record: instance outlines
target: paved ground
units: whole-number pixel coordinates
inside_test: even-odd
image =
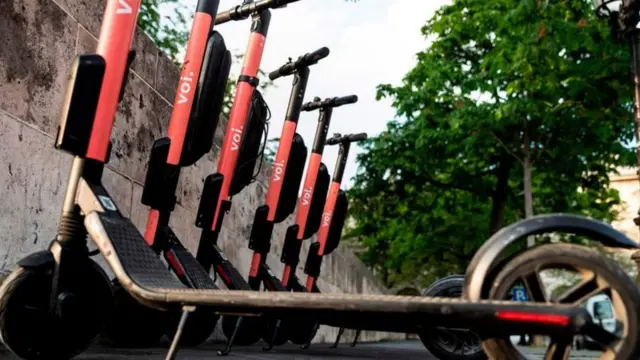
[[[405,342],[396,342],[365,344],[360,344],[353,349],[346,344],[342,344],[338,349],[332,349],[326,344],[314,344],[310,349],[302,350],[294,346],[286,346],[275,349],[270,352],[263,352],[260,347],[237,347],[228,357],[219,359],[232,360],[273,360],[277,359],[290,360],[316,360],[323,359],[366,360],[374,359],[387,360],[436,360],[424,348],[419,341],[409,341]],[[163,360],[167,349],[124,350],[118,349],[95,348],[90,351],[78,357],[77,360]],[[180,360],[210,360],[218,358],[215,354],[221,345],[211,345],[196,349],[182,349],[176,357]],[[593,352],[585,352],[572,353],[571,360],[590,360],[597,359]],[[542,359],[544,350],[526,350],[529,359],[534,360]],[[6,353],[0,354],[0,360],[16,360],[15,356]]]

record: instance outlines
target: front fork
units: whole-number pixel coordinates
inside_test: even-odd
[[[52,256],[53,267],[52,286],[49,309],[51,314],[60,317],[73,306],[73,295],[70,289],[69,281],[73,281],[73,276],[77,276],[78,269],[83,269],[83,263],[89,261],[89,254],[86,240],[87,234],[83,221],[84,217],[81,215],[79,207],[76,205],[72,211],[64,213],[61,217],[58,232],[56,239],[51,242],[48,251]]]

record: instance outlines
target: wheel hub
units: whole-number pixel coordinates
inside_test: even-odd
[[[68,292],[63,292],[58,295],[56,305],[56,315],[60,318],[75,318],[75,315],[79,312],[78,310],[81,304],[77,296],[72,293],[67,291]]]

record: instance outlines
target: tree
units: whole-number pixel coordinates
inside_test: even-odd
[[[619,202],[618,193],[610,188],[608,175],[618,166],[633,163],[632,152],[623,145],[632,139],[630,103],[631,88],[628,84],[628,50],[610,40],[607,25],[595,20],[589,0],[550,1],[530,0],[455,0],[453,4],[442,7],[422,29],[423,36],[431,42],[428,48],[417,55],[418,61],[399,86],[381,85],[377,96],[391,98],[400,120],[391,122],[381,135],[366,142],[363,153],[358,156],[359,171],[350,194],[353,201],[350,210],[356,224],[350,234],[359,237],[368,250],[361,257],[389,284],[407,278],[419,278],[426,282],[448,273],[462,272],[477,249],[490,235],[505,225],[534,212],[573,212],[607,220],[615,218],[613,206]]]
[[[177,64],[180,65],[180,61],[177,57],[188,41],[189,31],[186,24],[191,21],[192,16],[185,15],[186,7],[177,0],[143,0],[140,9],[137,24],[155,43],[159,48]],[[160,7],[174,7],[173,16],[167,16],[161,17],[160,12]]]

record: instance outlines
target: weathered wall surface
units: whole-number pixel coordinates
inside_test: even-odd
[[[1,0],[0,6],[0,167],[0,270],[10,270],[17,260],[33,251],[45,248],[55,233],[67,175],[71,162],[70,156],[54,150],[52,146],[69,66],[75,54],[91,52],[95,49],[105,0]],[[119,107],[112,136],[113,148],[110,162],[105,171],[104,182],[125,215],[130,216],[141,231],[144,227],[147,211],[140,201],[147,161],[153,140],[162,137],[166,132],[179,71],[143,32],[137,30],[133,46],[137,52],[123,100]],[[233,208],[226,218],[219,245],[246,277],[249,268],[250,252],[246,246],[254,211],[264,198],[269,169],[264,169],[257,181],[234,198]],[[207,175],[214,172],[224,129],[223,121],[216,132],[214,149],[194,166],[184,169],[180,181],[177,206],[172,219],[172,227],[190,250],[195,251],[199,232],[193,225],[203,182]],[[326,259],[319,286],[324,292],[379,293],[386,291],[350,250],[340,249]],[[277,273],[283,270],[278,261],[285,229],[291,224],[290,220],[275,228],[272,253],[268,261]],[[404,337],[400,334],[362,333],[362,341],[370,341]],[[323,327],[315,341],[332,341],[337,329]],[[347,342],[351,336],[347,333],[344,338]],[[306,259],[306,247],[301,258]]]

